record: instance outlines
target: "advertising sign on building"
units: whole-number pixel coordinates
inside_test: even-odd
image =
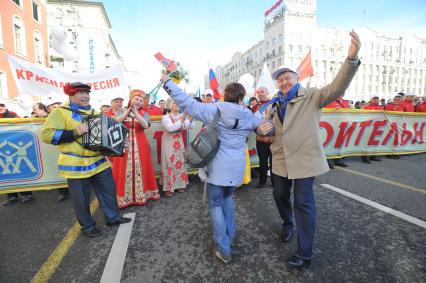
[[[295,12],[304,14],[313,15],[316,13],[316,0],[285,0],[285,4],[289,12]]]

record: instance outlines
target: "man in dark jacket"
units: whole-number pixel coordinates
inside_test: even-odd
[[[9,111],[4,103],[0,103],[0,118],[19,118],[15,112]]]
[[[258,154],[259,162],[259,181],[256,187],[259,188],[263,188],[266,182],[268,174],[268,170],[270,172],[272,168],[272,155],[270,149],[270,144],[274,142],[275,136],[260,135],[256,135],[256,149]],[[269,94],[267,88],[261,86],[256,92],[259,99],[259,103],[258,104],[257,109],[259,109],[264,105],[269,102],[268,96]],[[271,182],[273,182],[272,179],[271,177]]]

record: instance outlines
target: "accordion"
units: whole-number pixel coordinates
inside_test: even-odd
[[[86,116],[85,119],[88,125],[88,131],[82,135],[82,142],[83,147],[91,150],[98,151],[105,155],[112,156],[120,156],[124,154],[125,148],[129,133],[128,129],[121,123],[112,118],[101,114],[102,115],[96,115]]]

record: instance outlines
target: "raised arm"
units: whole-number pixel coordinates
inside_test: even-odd
[[[162,75],[161,80],[164,84],[163,88],[173,99],[180,107],[183,112],[187,113],[192,117],[205,123],[211,123],[213,120],[215,115],[218,110],[216,103],[201,103],[197,101],[190,96],[181,89],[166,75]]]
[[[348,50],[348,56],[334,79],[331,83],[320,89],[320,95],[316,97],[312,98],[317,100],[319,108],[321,108],[331,103],[331,102],[344,95],[345,92],[356,73],[360,64],[360,59],[359,61],[358,55],[361,45],[361,43],[358,34],[353,31],[350,32],[351,42],[350,46]]]
[[[187,117],[184,122],[183,128],[186,129],[191,129],[195,126],[194,125],[192,117]]]
[[[162,120],[162,124],[164,128],[167,132],[175,132],[182,129],[183,127],[182,123],[180,119],[174,122],[171,120],[169,115],[163,115]]]
[[[131,108],[133,113],[135,117],[135,118],[141,126],[142,128],[146,129],[150,127],[149,119],[149,115],[145,113],[144,112],[143,117],[139,112],[137,108],[136,110],[136,106],[131,105],[133,106]]]
[[[117,117],[116,118],[117,121],[121,123],[126,119],[132,110],[132,108],[130,107],[126,109],[125,109],[123,113]]]

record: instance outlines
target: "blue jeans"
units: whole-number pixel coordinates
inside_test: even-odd
[[[293,210],[296,222],[297,228],[298,249],[297,250],[296,255],[303,259],[310,260],[312,259],[312,253],[316,222],[316,212],[313,188],[314,177],[302,178],[293,180],[273,174],[272,177],[274,181],[273,196],[280,215],[283,220],[283,230],[288,231],[293,229]],[[290,196],[291,196],[291,189],[294,184],[294,209],[292,208]]]
[[[232,197],[235,187],[225,186],[218,186],[208,183],[207,186],[208,197],[209,201],[210,213],[212,223],[214,238],[221,252],[226,255],[231,255],[231,244],[236,232],[235,225],[235,219],[234,206]]]

